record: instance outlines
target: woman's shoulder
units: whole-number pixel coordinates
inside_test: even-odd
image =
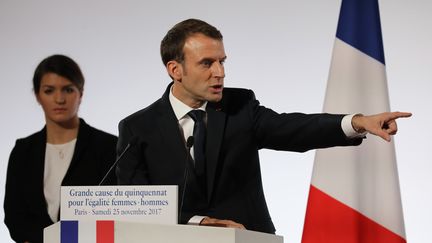
[[[26,137],[16,139],[15,143],[10,154],[10,160],[14,160],[13,158],[33,156],[41,151],[43,151],[46,141],[46,134],[44,129],[40,130],[42,131],[36,132]]]
[[[86,123],[83,119],[79,119],[81,120],[80,125],[80,132],[84,133],[86,135],[91,136],[97,140],[106,141],[117,142],[117,136],[90,125]]]
[[[31,144],[45,140],[46,136],[45,129],[44,127],[43,129],[39,131],[25,137],[19,138],[16,139],[16,145],[20,145]]]

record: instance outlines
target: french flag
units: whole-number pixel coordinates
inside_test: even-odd
[[[340,147],[320,150],[316,152],[304,226],[303,232],[302,243],[402,243],[406,241],[394,143],[389,143],[375,136],[369,135],[359,147]],[[378,2],[377,0],[343,0],[341,7],[323,110],[329,113],[341,113],[346,114],[361,113],[366,115],[390,111],[390,105],[386,78],[384,53],[383,49]]]
[[[61,232],[60,239],[60,243],[114,243],[114,221],[110,220],[100,220],[96,221],[60,221]]]

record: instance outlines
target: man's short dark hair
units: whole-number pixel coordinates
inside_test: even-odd
[[[199,33],[211,38],[219,40],[223,39],[221,32],[213,26],[201,20],[197,19],[188,19],[178,23],[169,30],[161,42],[160,50],[163,63],[165,66],[169,61],[174,60],[180,62],[184,61],[184,54],[183,49],[186,39],[192,35]]]

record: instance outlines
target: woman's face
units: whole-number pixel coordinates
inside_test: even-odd
[[[82,94],[77,87],[68,79],[53,73],[48,73],[42,76],[40,88],[36,95],[38,101],[44,110],[46,121],[48,123],[53,122],[59,124],[66,124],[78,118],[78,111],[81,100]]]

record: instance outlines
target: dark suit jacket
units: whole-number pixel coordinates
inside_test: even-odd
[[[46,142],[46,127],[42,130],[28,137],[22,139],[18,139],[11,153],[8,166],[4,206],[5,214],[5,223],[9,230],[12,239],[18,242],[22,242],[26,240],[32,243],[42,243],[43,229],[53,223],[48,214],[43,190],[44,176],[44,169]],[[78,185],[97,185],[106,173],[111,165],[116,159],[115,149],[117,141],[117,137],[94,128],[88,125],[81,118],[76,145],[71,163],[61,184],[65,186]],[[116,184],[115,172],[112,174],[105,184]]]
[[[184,224],[192,215],[203,215],[223,219],[230,219],[243,224],[247,229],[271,233],[276,232],[269,214],[264,196],[260,168],[258,150],[264,148],[279,150],[303,152],[312,149],[333,146],[357,145],[361,143],[361,139],[348,140],[341,129],[341,120],[344,115],[316,114],[307,115],[299,113],[279,114],[260,105],[251,90],[224,88],[222,101],[215,103],[207,103],[207,138],[206,145],[207,167],[207,184],[203,187],[197,184],[194,173],[189,174],[181,220]],[[185,146],[184,136],[180,132],[179,125],[169,101],[169,86],[162,98],[146,108],[131,115],[119,123],[119,139],[117,150],[121,151],[134,136],[138,136],[138,142],[129,151],[117,167],[117,179],[120,184],[132,184],[179,185],[179,193],[183,190],[183,177],[186,165],[187,150]]]

